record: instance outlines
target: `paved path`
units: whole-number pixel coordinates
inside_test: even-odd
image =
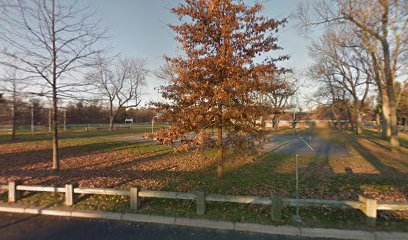
[[[317,136],[309,135],[296,135],[289,134],[283,135],[273,136],[271,140],[264,144],[264,152],[273,152],[286,154],[290,154],[302,156],[314,156],[323,158],[344,157],[349,157],[353,156],[348,152],[348,150],[341,145],[328,140],[321,139]],[[147,140],[143,138],[143,134],[133,134],[135,135],[116,136],[109,138],[117,141],[140,142],[154,142],[150,139]],[[191,139],[194,134],[190,134],[188,138]]]
[[[273,152],[277,153],[290,154],[302,156],[314,156],[323,158],[342,157],[351,157],[352,155],[342,145],[326,140],[320,138],[316,136],[310,135],[291,135],[282,135],[274,136],[269,142],[264,145],[264,152]]]
[[[276,236],[264,234],[242,233],[227,231],[221,231],[165,225],[155,224],[145,224],[116,221],[83,219],[56,217],[32,215],[18,214],[0,213],[0,239],[15,240],[43,240],[49,240],[53,239],[64,240],[69,240],[96,239],[100,240],[111,239],[141,239],[145,240],[154,239],[189,239],[208,240],[206,239],[218,240],[228,239],[241,240],[247,239],[260,240],[264,240],[268,239],[275,240],[310,240],[313,238],[303,238],[280,236]]]

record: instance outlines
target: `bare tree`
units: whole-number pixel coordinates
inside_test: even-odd
[[[0,88],[3,92],[8,93],[11,97],[11,116],[12,126],[11,137],[13,140],[16,139],[17,116],[18,109],[21,102],[21,98],[25,89],[27,85],[24,80],[25,79],[18,78],[17,70],[13,68],[4,69],[4,77],[1,77],[0,80],[2,83],[0,86]]]
[[[289,103],[289,99],[294,96],[297,91],[299,87],[298,79],[296,77],[293,73],[287,73],[280,76],[275,77],[275,83],[276,85],[272,88],[265,94],[268,100],[268,104],[271,104],[273,112],[272,111],[273,117],[272,121],[273,123],[273,127],[278,128],[279,119],[286,110],[291,107]]]
[[[343,89],[347,92],[351,99],[349,100],[353,103],[355,128],[356,134],[362,134],[362,113],[361,111],[364,106],[369,90],[369,87],[371,83],[371,77],[369,69],[366,65],[367,56],[364,55],[365,51],[359,48],[354,47],[353,42],[344,31],[337,33],[329,30],[319,41],[313,43],[311,47],[311,56],[315,59],[317,66],[314,67],[316,76],[322,75],[323,76],[322,80],[326,82],[332,92],[335,92],[334,89]]]
[[[165,64],[161,66],[160,67],[158,70],[154,71],[154,75],[159,79],[164,81],[167,84],[177,78],[177,73],[176,66],[172,65],[172,63],[170,62],[165,62]]]
[[[397,111],[399,117],[404,124],[404,128],[403,128],[406,132],[408,129],[408,80],[404,80],[406,81],[398,87],[399,89],[399,98]]]
[[[325,106],[327,110],[329,110],[331,114],[330,116],[332,121],[335,126],[337,125],[337,120],[342,120],[339,118],[344,117],[344,112],[346,112],[347,119],[351,124],[354,129],[354,122],[351,116],[351,111],[349,101],[350,97],[349,92],[339,85],[334,83],[333,75],[329,66],[328,62],[324,61],[319,61],[309,67],[308,75],[312,79],[319,82],[319,86],[317,90],[312,95],[308,100],[308,102],[316,103],[320,106]]]
[[[370,54],[372,67],[375,74],[373,77],[375,79],[382,108],[382,115],[384,123],[383,134],[390,137],[390,142],[392,146],[399,146],[397,122],[396,110],[397,102],[395,91],[395,83],[398,78],[398,74],[403,65],[401,61],[408,49],[407,33],[408,29],[408,4],[406,0],[362,0],[358,1],[350,0],[320,0],[308,5],[300,5],[298,13],[298,17],[302,20],[304,26],[308,26],[326,24],[330,26],[341,25],[348,25],[352,27],[354,35],[360,38],[366,49]]]
[[[100,93],[108,98],[109,108],[109,128],[112,132],[115,118],[121,110],[132,107],[139,107],[141,100],[141,88],[145,83],[145,79],[148,72],[145,61],[140,59],[132,58],[124,58],[117,60],[117,62],[112,65],[106,58],[99,56],[95,65],[95,70],[87,75],[87,78],[96,85]]]
[[[89,59],[101,51],[96,46],[104,36],[107,30],[99,28],[100,19],[96,19],[95,13],[90,11],[89,7],[82,6],[76,1],[42,0],[13,0],[13,4],[4,4],[0,11],[2,27],[0,31],[0,37],[5,46],[1,53],[2,57],[0,63],[18,70],[33,84],[37,85],[38,91],[52,99],[53,159],[52,168],[59,171],[58,136],[58,118],[57,113],[58,99],[70,91],[82,86],[82,82],[74,82],[80,73],[80,69],[88,66]],[[13,63],[7,61],[13,58]]]

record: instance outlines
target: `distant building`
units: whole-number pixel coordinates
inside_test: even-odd
[[[339,120],[334,120],[331,115],[328,111],[320,111],[320,109],[310,112],[296,112],[294,115],[293,112],[287,112],[279,117],[278,124],[278,128],[291,128],[294,124],[298,128],[308,128],[312,127],[319,128],[326,128],[335,125],[342,127],[348,127],[350,123],[349,119],[344,114],[338,117]],[[267,116],[262,119],[257,120],[257,124],[262,124],[263,127],[269,128],[273,128],[273,123],[274,115],[272,114]],[[294,118],[295,115],[295,122]]]

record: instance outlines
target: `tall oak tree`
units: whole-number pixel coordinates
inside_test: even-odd
[[[174,125],[168,129],[176,135],[182,135],[191,132],[198,133],[204,129],[216,129],[217,165],[217,174],[220,178],[223,174],[223,165],[225,136],[236,136],[247,137],[257,132],[257,126],[256,121],[270,106],[259,101],[258,96],[280,87],[274,80],[264,76],[278,75],[286,71],[275,64],[280,61],[288,59],[287,55],[271,57],[271,52],[281,49],[277,44],[277,38],[276,34],[287,20],[281,20],[269,19],[261,15],[263,7],[260,3],[250,6],[243,1],[235,0],[187,0],[171,10],[178,17],[180,24],[169,26],[176,34],[176,39],[180,45],[181,53],[175,57],[165,57],[175,73],[169,79],[169,84],[161,88],[162,96],[168,101],[157,105],[166,112],[164,118]]]

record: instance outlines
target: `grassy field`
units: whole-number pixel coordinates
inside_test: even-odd
[[[139,133],[152,133],[151,124],[140,123],[131,125],[119,124],[114,125],[115,131],[108,131],[108,124],[96,124],[90,125],[84,124],[70,125],[65,133],[64,128],[59,128],[59,135],[61,139],[70,138],[85,138],[101,136],[125,135],[130,133],[134,134]],[[49,140],[51,137],[51,132],[48,131],[48,129],[44,129],[36,130],[33,134],[28,127],[17,128],[16,134],[17,140],[11,140],[10,133],[4,132],[0,132],[0,144],[9,143],[28,142],[32,141]],[[160,123],[154,125],[154,130],[157,130],[167,126],[167,124]],[[90,130],[86,129],[90,126]]]
[[[140,186],[145,189],[154,190],[191,191],[202,189],[209,193],[268,196],[272,193],[278,193],[285,197],[294,197],[295,190],[294,163],[293,155],[270,153],[259,155],[250,155],[234,150],[226,153],[225,176],[221,179],[216,179],[215,151],[211,150],[202,151],[196,150],[175,153],[171,148],[153,143],[131,142],[113,140],[114,135],[139,134],[150,131],[149,127],[130,129],[123,129],[112,132],[105,131],[91,132],[73,132],[61,135],[61,171],[56,173],[51,170],[51,153],[49,136],[45,133],[34,136],[20,135],[18,140],[12,141],[6,136],[0,136],[0,183],[18,179],[28,184],[36,184],[61,186],[66,183],[77,183],[81,186],[94,187],[127,188],[131,186]],[[302,198],[356,200],[359,194],[365,194],[381,200],[392,201],[408,201],[408,136],[401,134],[402,147],[397,151],[391,151],[388,143],[380,138],[375,132],[369,131],[358,137],[345,130],[316,130],[306,132],[344,145],[353,157],[332,158],[300,157],[300,194]],[[364,215],[358,211],[315,208],[302,208],[300,212],[304,225],[308,226],[395,230],[408,231],[408,214],[404,212],[381,212],[377,226],[366,225]],[[270,223],[270,208],[250,205],[209,203],[205,218],[247,222]],[[145,200],[139,212],[168,215],[196,217],[194,201],[156,200]],[[85,196],[74,208],[116,211],[128,211],[129,199],[125,197]],[[21,202],[36,205],[49,205],[60,204],[64,198],[59,194],[36,194],[25,197]],[[295,208],[284,208],[284,224],[296,224],[292,219]],[[274,134],[284,134],[288,131],[281,131]],[[1,200],[5,201],[4,194]]]

